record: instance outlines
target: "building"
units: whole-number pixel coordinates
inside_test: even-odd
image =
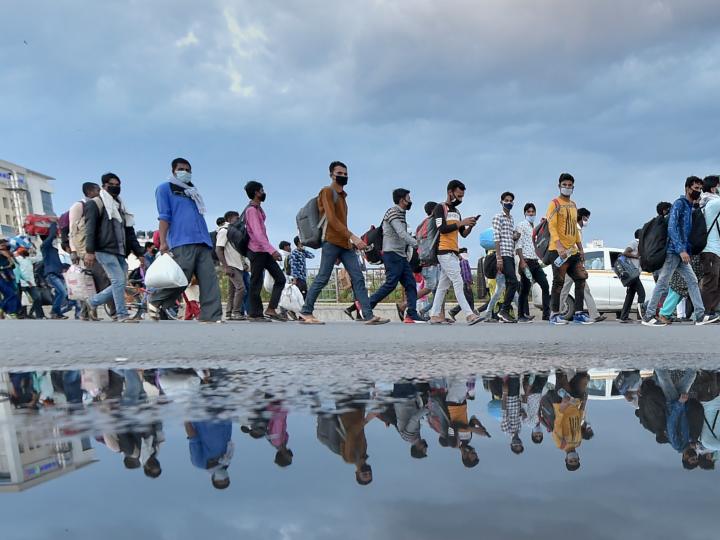
[[[20,229],[25,218],[29,214],[55,215],[52,198],[53,192],[52,182],[54,178],[19,165],[0,159],[0,236],[11,236],[21,233]]]

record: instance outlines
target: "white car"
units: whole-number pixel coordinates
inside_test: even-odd
[[[600,313],[616,313],[619,318],[625,300],[626,290],[613,270],[613,266],[618,256],[623,253],[624,249],[608,248],[600,248],[592,249],[588,248],[585,252],[585,266],[589,275],[587,283]],[[642,272],[641,279],[648,301],[652,294],[655,284],[652,274]],[[535,307],[542,309],[542,299],[540,287],[533,283],[532,294]],[[574,313],[574,286],[570,292],[567,302],[567,313]],[[552,289],[552,266],[544,267],[550,289]],[[637,312],[637,302],[634,301],[631,314]]]

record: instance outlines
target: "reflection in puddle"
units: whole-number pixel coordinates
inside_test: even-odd
[[[309,494],[324,485],[328,502],[339,485],[367,486],[378,483],[378,466],[383,473],[382,492],[394,493],[399,487],[386,481],[399,471],[407,471],[401,484],[404,491],[422,490],[429,502],[447,498],[448,494],[428,493],[424,477],[481,474],[488,479],[497,474],[523,492],[526,479],[542,470],[547,490],[557,482],[562,496],[581,485],[566,481],[600,475],[622,465],[622,452],[639,452],[644,465],[683,473],[682,481],[703,476],[696,472],[688,476],[684,470],[713,471],[720,444],[718,372],[699,370],[614,371],[602,370],[548,372],[389,381],[356,381],[350,393],[339,393],[330,388],[304,386],[273,388],[271,377],[234,371],[179,369],[94,369],[75,371],[43,371],[0,374],[0,491],[22,491],[43,484],[61,484],[81,470],[106,477],[142,473],[152,484],[136,484],[144,490],[180,480],[195,484],[194,494],[217,490],[230,494],[239,482],[241,491],[260,471],[274,482],[288,482],[299,477],[285,473],[319,464],[319,473],[304,488]],[[475,483],[474,494],[484,489]],[[522,462],[532,464],[528,473]],[[277,472],[268,472],[267,463]]]

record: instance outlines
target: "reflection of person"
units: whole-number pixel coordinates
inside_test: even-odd
[[[209,421],[185,422],[185,430],[188,437],[191,462],[195,467],[206,470],[210,473],[213,487],[217,489],[225,489],[229,487],[230,481],[228,470],[233,453],[234,447],[231,441],[232,435],[232,423],[227,420],[214,422]]]
[[[583,439],[588,439],[592,437],[592,430],[583,424],[589,378],[586,372],[579,372],[569,380],[565,373],[559,372],[556,377],[557,384],[556,401],[553,405],[555,416],[552,436],[557,447],[566,453],[565,461],[567,470],[572,472],[580,469],[580,459],[577,450]]]
[[[500,396],[501,417],[500,421],[501,431],[509,436],[511,441],[510,446],[512,452],[518,455],[524,452],[524,447],[520,435],[523,415],[527,414],[522,407],[520,395],[520,380],[518,376],[510,376],[505,378],[495,377],[489,384],[489,386],[494,398]],[[495,398],[490,405],[497,405],[497,401]]]
[[[412,458],[422,459],[427,457],[428,443],[421,437],[421,420],[428,413],[428,409],[424,402],[420,389],[417,385],[407,381],[402,381],[393,385],[391,396],[394,401],[388,408],[390,419],[381,418],[388,424],[393,424],[403,440],[410,444],[410,454]]]
[[[449,422],[447,443],[449,447],[460,449],[462,464],[469,468],[475,467],[480,461],[477,453],[470,443],[474,434],[485,437],[491,437],[486,429],[474,415],[468,419],[468,409],[467,400],[470,396],[470,389],[475,383],[459,378],[449,380],[446,400]]]
[[[531,437],[532,442],[536,444],[541,444],[543,440],[544,436],[539,415],[541,402],[548,379],[547,374],[542,373],[538,373],[533,376],[532,383],[530,381],[530,375],[525,375],[522,380],[523,388],[522,404],[524,411],[522,418],[523,423],[532,430]]]
[[[357,483],[364,486],[370,484],[373,479],[372,468],[367,462],[368,458],[367,451],[367,442],[364,429],[366,424],[376,417],[375,413],[365,415],[365,405],[354,401],[340,403],[337,408],[350,409],[342,414],[322,414],[317,417],[317,439],[334,453],[340,455],[346,463],[355,465],[355,474]]]

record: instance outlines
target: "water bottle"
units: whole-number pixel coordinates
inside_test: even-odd
[[[562,256],[558,256],[553,263],[555,266],[559,268],[560,267],[565,263],[566,259],[565,260]]]
[[[528,281],[532,282],[533,280],[532,275],[528,267],[525,267],[523,270],[524,274]]]

